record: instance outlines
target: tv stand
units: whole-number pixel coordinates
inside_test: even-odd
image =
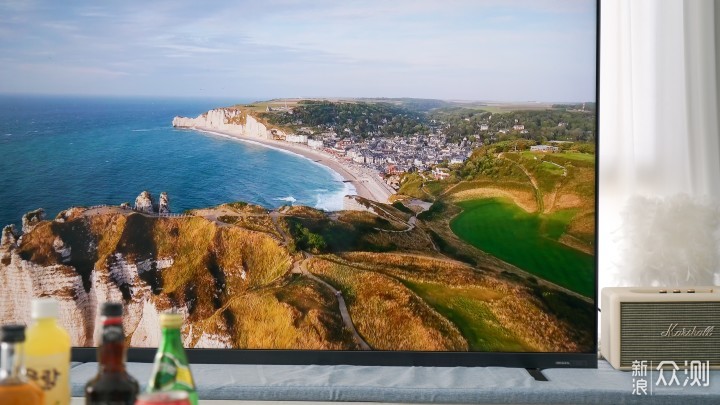
[[[535,380],[536,381],[548,381],[547,377],[542,373],[542,369],[536,368],[526,368],[526,370]]]

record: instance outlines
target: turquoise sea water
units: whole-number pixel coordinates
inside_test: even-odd
[[[178,212],[188,209],[212,206],[231,201],[245,201],[271,208],[292,203],[332,210],[341,208],[343,195],[349,191],[336,173],[307,159],[280,151],[194,131],[172,129],[171,120],[177,115],[194,117],[212,108],[253,101],[248,100],[105,98],[17,96],[0,96],[0,227],[12,223],[19,224],[24,212],[43,207],[50,218],[70,206],[131,203],[140,192],[148,189],[156,199],[161,191],[169,192],[171,211]]]

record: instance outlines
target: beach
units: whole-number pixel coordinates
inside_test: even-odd
[[[353,185],[358,196],[382,203],[387,203],[390,196],[394,194],[394,190],[382,180],[378,174],[367,168],[361,167],[351,162],[344,162],[331,155],[304,145],[281,141],[244,136],[233,132],[204,127],[196,126],[188,129],[200,131],[227,137],[241,141],[260,145],[296,154],[311,160],[328,168],[341,176],[344,181]]]

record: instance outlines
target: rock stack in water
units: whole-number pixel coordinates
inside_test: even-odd
[[[158,204],[157,205],[149,191],[143,191],[135,200],[134,208],[136,211],[151,214],[170,214],[169,199],[167,192],[161,192],[160,195]]]
[[[162,192],[161,191],[159,200],[158,213],[161,214],[169,214],[170,212],[169,204],[169,200],[168,196],[166,192]]]
[[[3,228],[2,233],[0,240],[0,247],[3,247],[7,245],[16,245],[19,236],[17,233],[14,225],[8,225]]]
[[[151,214],[155,213],[152,196],[148,191],[143,191],[135,200],[134,209],[137,211]]]
[[[26,213],[22,218],[22,230],[24,234],[29,233],[40,222],[45,219],[45,213],[44,209],[40,208],[39,209]]]

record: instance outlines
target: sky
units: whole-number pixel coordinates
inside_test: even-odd
[[[286,97],[408,97],[456,100],[575,102],[595,100],[596,54],[596,0],[478,0],[314,1],[268,0],[207,2],[198,0],[152,1],[68,1],[0,0],[0,93],[72,95],[231,97],[259,100]]]

